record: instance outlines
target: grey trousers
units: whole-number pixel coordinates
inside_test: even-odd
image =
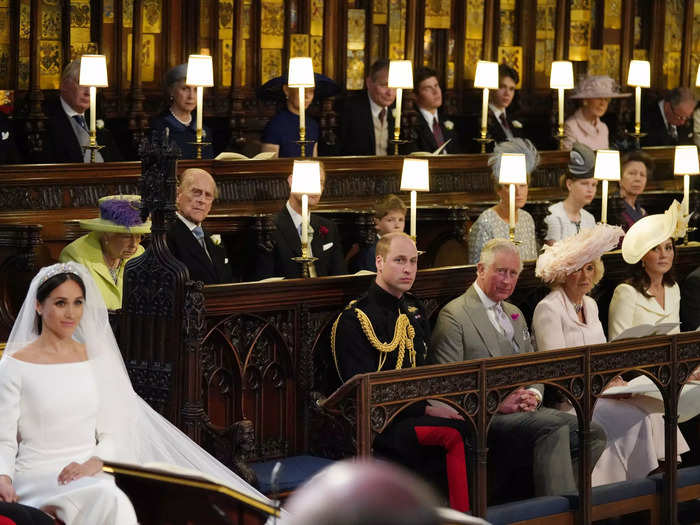
[[[578,422],[576,416],[554,409],[542,407],[536,411],[496,415],[492,421],[489,432],[489,446],[497,453],[507,447],[507,458],[521,458],[524,464],[532,463],[535,496],[555,495],[578,490],[576,481],[579,457],[581,453],[578,432]],[[591,470],[605,448],[607,440],[603,428],[591,422]]]

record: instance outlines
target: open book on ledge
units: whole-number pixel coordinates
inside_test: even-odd
[[[448,144],[450,143],[452,139],[448,139],[438,148],[432,152],[422,151],[418,151],[410,153],[409,156],[416,157],[420,157],[433,156],[440,155]]]
[[[680,326],[679,323],[671,322],[667,322],[665,323],[659,323],[655,325],[647,324],[638,325],[627,329],[613,338],[610,342],[626,339],[644,337],[648,337],[656,335],[666,335],[676,328]]]
[[[651,379],[644,375],[641,375],[633,379],[623,386],[618,386],[607,388],[599,397],[611,397],[618,398],[621,396],[645,396],[645,409],[650,412],[664,413],[664,403],[660,392]],[[684,385],[680,393],[678,403],[678,410],[679,422],[683,422],[693,418],[700,413],[700,381],[691,380]]]
[[[226,161],[241,160],[267,160],[272,159],[277,157],[277,152],[261,152],[252,157],[249,157],[243,154],[235,152],[223,152],[216,156],[214,160]]]

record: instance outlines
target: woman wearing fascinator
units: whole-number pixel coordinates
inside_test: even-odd
[[[551,292],[536,306],[533,316],[532,328],[538,351],[607,343],[599,317],[597,303],[588,294],[603,276],[604,270],[601,255],[616,248],[623,233],[619,226],[599,225],[547,247],[537,260],[535,274],[551,287]],[[664,456],[663,416],[659,413],[651,413],[631,399],[597,399],[592,420],[603,427],[608,438],[607,446],[600,457],[592,473],[593,486],[646,477],[652,471],[659,467],[659,462]],[[572,406],[560,396],[555,402],[558,408],[572,412]],[[679,455],[689,449],[679,431],[678,436]],[[607,387],[625,385],[624,380],[618,376],[609,383]]]
[[[501,155],[505,153],[525,154],[527,177],[537,168],[540,156],[537,150],[529,140],[520,138],[515,138],[497,143],[489,159],[489,166],[491,167],[494,186],[499,199],[498,204],[482,212],[470,229],[468,239],[469,254],[468,259],[469,265],[478,263],[482,248],[491,238],[508,238],[509,230],[509,186],[499,184]],[[523,261],[536,259],[538,252],[534,221],[532,217],[523,207],[527,203],[528,183],[515,185],[516,216],[515,233],[515,239],[519,242],[518,247],[520,257]]]
[[[43,268],[32,281],[0,362],[0,412],[3,416],[0,426],[0,501],[15,501],[44,510],[69,525],[133,525],[138,521],[130,501],[116,486],[112,478],[101,471],[104,460],[143,464],[158,462],[198,471],[258,500],[269,501],[149,407],[133,390],[119,349],[108,322],[107,310],[97,287],[89,272],[80,264],[69,262]]]

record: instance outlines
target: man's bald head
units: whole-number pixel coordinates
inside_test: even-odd
[[[214,200],[218,194],[216,185],[214,179],[206,170],[199,168],[187,168],[181,175],[177,191],[176,201],[178,210],[183,217],[198,225],[205,220],[210,211]]]
[[[283,521],[283,525],[366,525],[376,523],[387,525],[435,525],[439,523],[436,512],[437,500],[431,489],[414,475],[392,464],[371,460],[348,460],[338,462],[325,469],[294,493],[286,506],[290,515]]]

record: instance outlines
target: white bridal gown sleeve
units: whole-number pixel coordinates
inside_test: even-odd
[[[0,426],[0,473],[11,477],[20,502],[50,512],[68,525],[135,525],[137,521],[132,505],[124,493],[118,489],[111,477],[101,473],[96,476],[82,478],[64,485],[59,485],[58,476],[62,469],[72,461],[81,462],[112,450],[109,433],[98,428],[98,393],[90,361],[59,364],[36,364],[5,357],[0,363],[0,412],[2,419]]]

